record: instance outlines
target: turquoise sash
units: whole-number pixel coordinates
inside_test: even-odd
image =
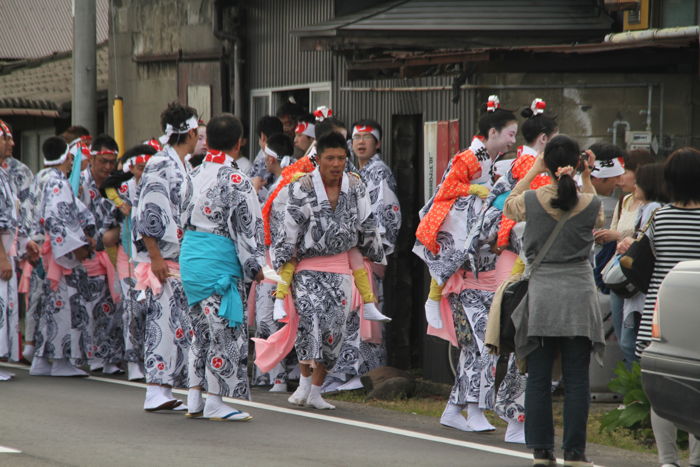
[[[184,236],[179,260],[182,283],[188,300],[188,305],[192,306],[215,294],[222,295],[218,316],[229,320],[229,327],[235,327],[241,325],[244,317],[242,300],[238,290],[237,282],[243,275],[235,244],[231,239],[211,233],[187,230]]]

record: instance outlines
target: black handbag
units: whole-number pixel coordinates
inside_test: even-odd
[[[515,338],[516,330],[512,320],[512,314],[525,297],[528,291],[529,277],[532,272],[538,267],[551,247],[566,221],[570,216],[571,212],[566,212],[560,219],[554,229],[550,234],[542,248],[538,253],[531,265],[527,267],[522,279],[507,286],[503,292],[500,314],[499,354],[505,354],[515,352]]]
[[[626,253],[620,259],[620,267],[623,273],[629,280],[634,285],[642,292],[646,294],[648,291],[655,264],[655,255],[649,238],[645,233],[651,225],[658,208],[652,214],[646,225],[637,238],[630,246]]]

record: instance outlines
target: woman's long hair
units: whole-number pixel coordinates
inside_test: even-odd
[[[574,169],[578,166],[580,150],[578,143],[569,137],[564,135],[558,135],[548,142],[544,151],[544,162],[547,168],[558,182],[557,191],[557,197],[551,200],[551,206],[556,209],[567,211],[571,210],[578,202],[578,193],[576,184],[573,178],[574,172],[564,173],[557,175],[560,168],[570,167]]]

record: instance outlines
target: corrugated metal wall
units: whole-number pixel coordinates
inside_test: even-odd
[[[460,119],[461,135],[472,135],[473,130],[467,104],[467,92],[462,90],[460,104],[451,103],[451,91],[385,92],[363,92],[341,91],[344,87],[399,87],[422,86],[451,86],[451,77],[418,78],[403,80],[361,81],[347,82],[345,59],[328,51],[300,51],[298,37],[289,32],[309,24],[313,24],[333,18],[333,0],[296,0],[292,2],[281,0],[263,0],[251,4],[248,10],[248,54],[246,63],[248,88],[292,87],[299,84],[328,81],[332,81],[332,107],[338,117],[348,125],[361,118],[371,118],[377,120],[383,127],[385,135],[391,135],[391,115],[423,114],[423,121]],[[387,160],[391,163],[391,137],[384,139],[383,152]],[[466,147],[468,140],[463,136],[459,144]]]
[[[248,51],[245,66],[247,71],[249,89],[276,87],[332,80],[332,52],[299,51],[299,38],[289,32],[302,26],[333,19],[333,0],[261,0],[252,3],[247,7],[248,37]]]

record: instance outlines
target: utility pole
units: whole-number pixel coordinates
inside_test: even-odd
[[[73,78],[72,101],[72,124],[85,126],[93,136],[97,133],[96,51],[96,0],[73,0]]]

